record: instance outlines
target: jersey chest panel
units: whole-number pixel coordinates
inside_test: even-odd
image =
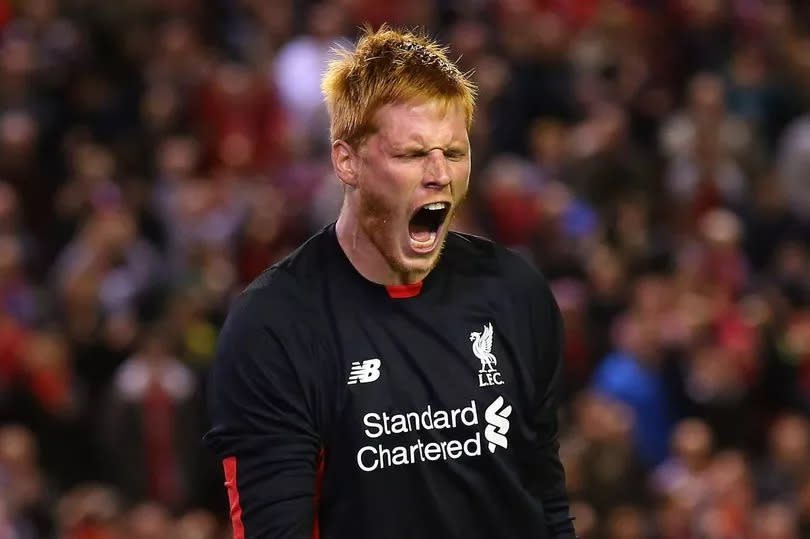
[[[438,306],[428,314],[404,304],[375,316],[358,313],[339,322],[341,366],[345,376],[341,405],[335,416],[337,422],[332,456],[340,459],[342,466],[352,466],[358,480],[375,482],[387,475],[413,472],[415,468],[450,469],[462,462],[475,467],[513,459],[517,448],[526,444],[531,436],[529,424],[532,374],[529,344],[519,341],[512,315],[481,298],[480,303]]]

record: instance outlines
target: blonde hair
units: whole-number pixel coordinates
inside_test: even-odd
[[[445,106],[456,103],[461,105],[465,113],[468,131],[472,121],[476,90],[468,75],[461,72],[456,65],[447,58],[447,50],[423,34],[392,29],[385,25],[375,32],[370,26],[364,27],[364,32],[353,51],[342,49],[337,50],[338,58],[330,62],[321,84],[331,119],[331,141],[344,140],[353,145],[361,143],[374,129],[372,122],[374,114],[382,105],[422,98],[440,99]]]

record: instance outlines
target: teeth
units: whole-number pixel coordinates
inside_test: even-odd
[[[441,210],[445,208],[447,204],[443,202],[438,202],[434,203],[427,204],[422,208],[429,210]]]

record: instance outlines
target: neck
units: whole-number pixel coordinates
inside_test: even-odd
[[[355,214],[345,201],[336,224],[336,232],[338,243],[352,265],[365,279],[381,285],[392,286],[397,286],[414,283],[423,280],[426,274],[396,271],[364,231]]]

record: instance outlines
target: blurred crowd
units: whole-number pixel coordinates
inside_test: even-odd
[[[334,45],[352,43],[362,22],[423,26],[445,43],[479,86],[479,103],[472,132],[473,162],[471,193],[455,228],[497,239],[535,261],[548,278],[565,318],[567,378],[560,443],[579,536],[584,539],[808,539],[810,531],[810,114],[810,3],[800,0],[129,0],[0,0],[0,539],[222,539],[230,536],[221,469],[199,441],[207,425],[203,390],[218,331],[231,300],[253,277],[336,217],[342,193],[329,164],[328,122],[318,80]]]

